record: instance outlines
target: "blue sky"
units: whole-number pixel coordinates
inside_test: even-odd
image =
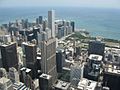
[[[29,7],[33,7],[38,6],[36,7],[40,6],[45,7],[43,6],[47,7],[46,6],[50,7],[48,6],[53,7],[58,7],[56,6],[60,7],[58,6],[64,7],[62,6],[72,7],[70,6],[75,7],[96,7],[111,8],[120,8],[120,0],[0,0],[0,7],[26,7],[24,6]]]

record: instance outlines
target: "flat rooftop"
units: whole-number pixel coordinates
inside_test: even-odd
[[[5,45],[5,43],[0,45],[0,46],[5,47],[9,46],[10,45],[15,44],[15,42],[9,42],[11,43],[6,43]]]
[[[4,84],[10,80],[11,79],[8,79],[4,77],[0,78],[0,84]]]
[[[57,48],[56,53],[61,52],[63,53],[64,51],[64,49],[61,49]]]
[[[101,61],[103,57],[100,55],[92,54],[91,53],[89,57],[88,57],[90,60]]]
[[[73,59],[67,60],[69,59],[65,59],[65,62],[68,63],[74,63],[74,60]]]
[[[31,69],[24,67],[20,69],[22,71],[23,70],[27,73],[31,71]]]
[[[21,43],[24,45],[31,46],[37,46],[35,44],[26,42]]]
[[[30,89],[27,87],[26,87],[24,83],[20,82],[18,83],[14,83],[13,85],[13,89],[16,90],[32,90]]]
[[[85,78],[82,78],[78,84],[78,87],[77,88],[81,90],[95,90],[96,86],[97,86],[97,82],[95,81],[89,80]]]
[[[41,60],[41,57],[37,56],[37,60]]]
[[[120,75],[120,67],[118,70],[117,66],[113,65],[107,65],[107,67],[105,69],[105,73],[113,74],[116,75],[114,74],[119,75]]]
[[[53,76],[51,76],[46,74],[42,74],[40,77],[40,78],[49,79]]]
[[[69,86],[70,88],[70,83],[64,81],[58,80],[57,85],[56,83],[55,88],[57,88],[63,90],[68,90]]]

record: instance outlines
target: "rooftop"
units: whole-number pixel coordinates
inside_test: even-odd
[[[50,79],[52,76],[45,74],[43,74],[39,77],[46,79]]]
[[[69,59],[65,59],[65,62],[68,63],[74,63],[74,60],[72,59],[67,60]]]
[[[0,45],[0,46],[5,47],[9,46],[10,45],[15,44],[15,42],[11,42],[9,43],[4,43]]]
[[[26,71],[27,73],[31,71],[32,70],[27,68]]]
[[[26,42],[21,43],[24,45],[31,46],[37,46],[35,44]]]
[[[13,67],[12,67],[8,69],[10,70],[8,71],[12,71],[16,72],[17,70]]]
[[[37,56],[37,60],[41,60],[41,57]]]
[[[117,74],[115,75],[120,75],[120,66],[118,69],[118,66],[112,65],[105,65],[108,67],[105,68],[105,72],[111,74],[115,74],[113,75]]]
[[[0,78],[0,84],[4,84],[10,80],[11,79],[8,79],[4,77]]]
[[[70,85],[70,83],[64,81],[58,80],[57,84],[55,86],[56,88],[64,90],[68,90],[68,89]]]
[[[24,67],[20,69],[22,71],[23,70],[27,72],[27,73],[31,71],[31,69]]]
[[[85,79],[87,78],[82,78],[78,84],[78,87],[77,88],[81,90],[85,89],[86,90],[95,90],[96,86],[97,86],[97,82],[91,80]]]
[[[61,52],[63,53],[64,51],[64,49],[61,49],[57,48],[56,53]]]
[[[90,60],[101,61],[103,57],[100,55],[92,54],[91,53],[89,57],[88,57]]]
[[[32,90],[30,89],[27,87],[26,87],[24,83],[20,82],[18,83],[14,83],[13,86],[14,90]]]

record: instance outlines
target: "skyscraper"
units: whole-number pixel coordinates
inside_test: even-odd
[[[10,67],[15,67],[18,71],[18,59],[17,54],[16,43],[12,42],[13,43],[6,44],[2,44],[0,47],[1,51],[2,63],[3,66],[8,72]]]
[[[0,68],[0,78],[4,77],[7,78],[7,73],[5,69],[4,68]]]
[[[3,77],[1,78],[0,79],[0,90],[14,90],[13,87],[11,80],[4,77]]]
[[[47,20],[44,20],[43,23],[43,31],[46,31],[44,30],[48,27],[48,23]]]
[[[43,22],[43,17],[41,16],[39,16],[39,24],[42,24]]]
[[[51,36],[54,37],[55,37],[55,11],[53,10],[49,11],[48,12],[48,28],[51,29],[51,33],[52,31]]]
[[[42,74],[39,78],[39,86],[40,90],[51,90],[52,82],[52,77],[51,76],[46,74]]]
[[[76,31],[75,30],[75,22],[73,20],[71,23],[72,28],[72,32]]]
[[[85,65],[81,65],[83,64],[76,62],[78,63],[73,63],[71,66],[70,77],[71,85],[76,86],[78,84],[79,80],[83,78],[84,66]]]
[[[22,27],[27,29],[29,26],[28,19],[23,20],[22,18],[21,24],[22,22]]]
[[[42,41],[42,43],[41,48],[42,46],[41,50],[41,54],[42,62],[41,60],[42,65],[41,63],[41,69],[43,73],[47,74],[52,76],[52,82],[54,83],[55,82],[57,78],[56,63],[56,39],[55,38],[51,38],[46,41]]]
[[[106,44],[99,41],[90,41],[89,44],[88,54],[90,55],[91,54],[95,54],[104,56],[105,45]]]
[[[26,75],[29,74],[27,75],[32,76],[32,74],[31,69],[24,67],[23,66],[20,70],[20,81],[26,84],[26,80],[24,79],[26,79]]]
[[[9,79],[14,83],[18,83],[20,81],[19,78],[19,74],[17,70],[13,67],[9,68]]]
[[[63,67],[63,62],[65,61],[65,57],[64,50],[57,50],[56,53],[56,61],[57,71],[58,73],[62,73]]]
[[[25,51],[26,59],[26,65],[31,63],[35,63],[36,62],[37,52],[37,46],[35,44],[29,43],[23,43]]]
[[[29,43],[23,43],[25,48],[26,62],[26,67],[32,69],[32,78],[35,78],[37,74],[37,68],[36,64],[37,60],[37,46],[35,44]]]

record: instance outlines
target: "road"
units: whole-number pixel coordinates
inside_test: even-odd
[[[74,34],[74,32],[70,34],[59,39],[59,40],[63,41],[61,40],[65,40],[65,39],[73,34]]]

